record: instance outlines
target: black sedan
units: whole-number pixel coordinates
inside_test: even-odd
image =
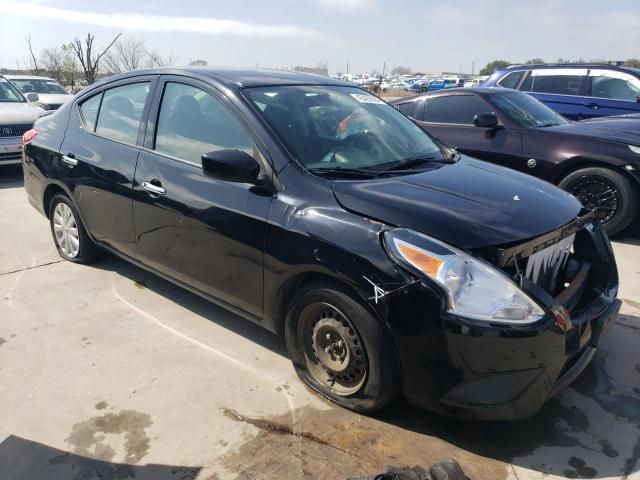
[[[370,93],[330,78],[290,72],[250,70],[155,69],[119,75],[93,85],[23,135],[23,165],[29,202],[48,218],[55,246],[66,261],[90,263],[103,251],[112,252],[283,336],[298,374],[317,392],[344,407],[363,412],[381,408],[402,391],[412,403],[443,413],[491,419],[532,416],[544,402],[578,376],[590,360],[619,310],[617,271],[606,233],[576,199],[545,181],[463,156],[439,144],[403,115]]]
[[[392,102],[399,110],[416,120],[419,126],[445,143],[468,155],[528,173],[551,182],[572,193],[589,209],[597,209],[598,217],[610,235],[625,229],[636,217],[640,200],[640,115],[609,117],[579,122],[570,122],[529,95],[514,90],[487,88],[466,88],[429,93]]]

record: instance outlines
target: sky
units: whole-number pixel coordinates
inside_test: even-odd
[[[500,58],[517,64],[533,57],[555,62],[559,58],[621,60],[640,57],[640,0],[245,0],[174,0],[170,1],[134,0],[85,1],[71,0],[0,0],[0,68],[28,67],[29,54],[26,38],[28,34],[36,52],[68,42],[89,32],[95,35],[95,46],[104,46],[118,33],[144,41],[147,48],[175,57],[177,65],[187,65],[191,59],[205,59],[211,66],[259,67],[289,67],[327,62],[330,73],[346,72],[348,62],[351,73],[388,70],[401,65],[420,71],[470,72],[475,63],[475,73],[489,61]]]

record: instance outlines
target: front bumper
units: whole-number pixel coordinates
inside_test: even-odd
[[[507,326],[493,325],[453,316],[445,312],[441,303],[427,285],[421,283],[407,288],[405,295],[387,301],[387,316],[396,345],[402,371],[404,394],[411,404],[446,415],[489,420],[506,420],[526,418],[536,413],[548,399],[570,384],[586,367],[597,350],[601,340],[611,327],[622,304],[617,298],[618,279],[612,250],[602,228],[589,226],[581,233],[575,247],[590,254],[591,276],[576,290],[569,286],[554,298],[547,295],[544,304],[548,313],[545,318],[530,326]]]
[[[21,137],[0,137],[0,166],[14,164],[20,164],[22,158]]]

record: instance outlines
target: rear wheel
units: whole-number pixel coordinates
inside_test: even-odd
[[[361,412],[368,412],[382,408],[396,396],[398,391],[395,356],[387,335],[382,326],[354,295],[340,285],[326,284],[314,284],[306,287],[295,296],[288,313],[285,328],[287,347],[297,372],[305,383],[326,398],[348,409]]]
[[[616,234],[628,226],[634,218],[637,212],[638,196],[637,190],[627,178],[619,173],[605,168],[592,167],[574,171],[561,181],[559,186],[573,195],[580,200],[584,207],[591,209],[598,209],[598,215],[602,224],[609,235]]]
[[[52,235],[57,249],[61,257],[72,262],[88,264],[95,260],[101,253],[98,248],[89,237],[71,200],[65,194],[59,193],[52,198],[49,209],[49,216]]]

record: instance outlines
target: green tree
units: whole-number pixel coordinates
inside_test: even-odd
[[[480,70],[479,75],[483,76],[488,75],[492,75],[495,71],[508,66],[512,63],[504,60],[495,60],[488,63],[484,68]]]
[[[624,64],[625,66],[635,68],[640,68],[640,59],[635,58],[633,59],[628,59]]]

